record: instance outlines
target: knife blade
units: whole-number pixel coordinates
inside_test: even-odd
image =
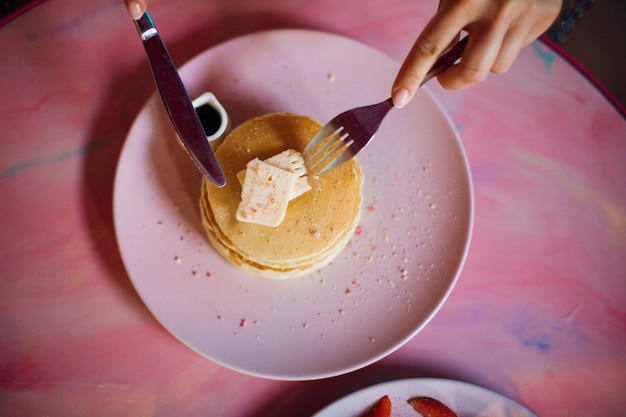
[[[200,121],[185,87],[167,49],[158,32],[147,10],[139,19],[135,20],[135,24],[142,40],[152,71],[154,79],[169,117],[180,139],[191,158],[203,175],[218,187],[223,187],[226,182],[224,174],[208,142]]]

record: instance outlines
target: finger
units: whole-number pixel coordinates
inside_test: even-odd
[[[402,107],[410,101],[421,83],[425,75],[437,59],[458,37],[466,21],[460,13],[452,11],[448,13],[436,14],[418,38],[405,59],[394,81],[392,88],[392,97],[397,107]]]
[[[531,27],[527,32],[522,46],[526,46],[536,39],[550,27],[558,16],[561,10],[562,0],[545,0],[537,4],[535,2],[536,9],[532,10],[529,14],[535,18],[527,25]]]
[[[129,16],[135,20],[139,19],[144,13],[147,7],[147,0],[130,0],[126,1],[122,0],[126,5],[127,13],[128,11]]]
[[[516,29],[512,29],[505,35],[499,52],[492,66],[490,72],[498,74],[502,74],[509,70],[524,44],[525,40],[525,34],[521,31]]]
[[[486,78],[498,56],[506,31],[505,26],[497,24],[491,27],[479,28],[468,28],[468,43],[460,62],[442,73],[437,77],[439,82],[445,89],[452,90],[456,90],[468,88],[481,82]]]
[[[490,71],[498,74],[508,71],[522,48],[530,43],[534,40],[549,27],[554,18],[554,2],[548,2],[537,9],[529,9],[526,14],[526,17],[521,19],[511,26],[505,36],[499,53]]]

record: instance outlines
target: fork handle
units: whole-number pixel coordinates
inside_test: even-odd
[[[425,76],[421,84],[422,85],[434,77],[435,77],[447,69],[454,64],[457,60],[461,58],[464,50],[467,43],[468,37],[466,36],[455,44],[455,45],[437,59],[437,60]]]

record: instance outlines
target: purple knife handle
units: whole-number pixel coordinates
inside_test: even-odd
[[[464,50],[467,43],[468,37],[466,36],[458,42],[455,45],[442,55],[441,55],[435,63],[431,68],[424,78],[421,84],[422,85],[434,77],[440,74],[454,64],[457,60],[461,58]]]
[[[147,10],[135,23],[147,53],[155,81],[168,114],[182,143],[196,165],[205,177],[218,187],[224,186],[226,182],[224,174],[207,139],[187,91],[170,56],[155,27]]]

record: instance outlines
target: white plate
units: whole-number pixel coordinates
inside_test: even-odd
[[[374,141],[358,157],[364,172],[364,205],[360,232],[334,262],[320,272],[292,280],[274,281],[250,275],[232,266],[214,251],[205,237],[198,208],[200,175],[178,143],[159,98],[155,94],[141,111],[131,129],[121,155],[115,180],[114,203],[115,228],[123,260],[134,286],[149,309],[170,332],[194,350],[223,365],[252,375],[285,380],[315,379],[341,374],[367,365],[393,352],[421,329],[439,309],[456,282],[468,248],[473,214],[473,201],[468,165],[459,140],[445,113],[427,92],[422,89],[408,108],[391,111]],[[182,77],[193,98],[212,90],[228,111],[233,127],[254,116],[272,112],[290,111],[326,121],[343,110],[385,99],[398,66],[393,60],[364,45],[336,35],[300,30],[279,30],[244,36],[207,50],[180,69]]]
[[[422,417],[406,401],[412,397],[424,396],[434,398],[442,402],[455,412],[458,417],[538,417],[522,406],[503,396],[487,389],[463,382],[440,379],[424,379],[409,379],[387,382],[363,389],[349,395],[333,403],[317,413],[312,417],[352,417],[359,416],[366,411],[384,395],[389,395],[392,405],[392,417]]]

